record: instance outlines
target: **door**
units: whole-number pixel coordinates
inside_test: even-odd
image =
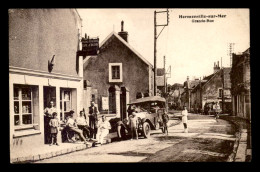
[[[56,101],[56,87],[45,86],[43,87],[44,103],[44,109],[50,106],[50,105],[51,100],[54,104],[54,107],[57,108]],[[44,142],[45,144],[49,144],[50,142],[50,135],[49,118],[45,116],[44,117]]]
[[[126,91],[125,87],[121,87],[120,100],[120,108],[121,112],[120,113],[121,120],[125,119],[126,117],[127,119],[127,115],[126,113],[127,109],[126,102]]]

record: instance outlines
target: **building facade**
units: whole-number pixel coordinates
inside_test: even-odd
[[[73,109],[77,115],[83,107],[83,58],[77,56],[77,51],[81,48],[79,43],[81,35],[82,20],[75,9],[9,9],[9,93],[10,125],[10,148],[11,156],[18,149],[22,149],[26,152],[32,148],[46,143],[44,121],[44,109],[48,106],[50,101],[53,101],[58,114],[59,119],[63,120],[68,112]],[[58,140],[61,141],[61,136],[58,134]]]
[[[121,32],[117,33],[113,32],[100,44],[99,52],[97,56],[89,56],[84,59],[84,80],[91,83],[91,87],[86,88],[91,92],[85,93],[92,95],[90,99],[85,99],[84,106],[89,107],[90,101],[94,100],[98,106],[100,112],[109,116],[113,116],[119,118],[124,118],[128,116],[126,111],[128,103],[136,99],[137,93],[147,94],[152,95],[153,91],[153,66],[128,43],[128,33],[123,30],[123,21],[121,27]]]
[[[231,93],[230,91],[231,87],[230,74],[231,68],[220,68],[219,66],[219,62],[218,64],[214,64],[214,73],[206,77],[205,77],[201,80],[199,80],[199,83],[192,89],[191,94],[191,108],[195,111],[203,110],[206,104],[208,104],[211,108],[213,104],[214,103],[219,102],[221,109],[226,113],[230,113],[232,109],[231,98]]]
[[[249,48],[241,54],[233,54],[232,58],[232,62],[231,79],[231,88],[233,108],[233,115],[237,116],[251,120],[251,99],[250,78],[250,48]]]

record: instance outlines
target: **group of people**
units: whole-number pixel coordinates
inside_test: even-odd
[[[89,108],[89,120],[87,120],[86,116],[84,111],[80,111],[79,116],[74,119],[74,115],[75,111],[71,110],[65,121],[65,128],[66,132],[71,132],[75,134],[76,133],[79,137],[85,144],[89,141],[94,141],[98,144],[102,145],[104,139],[109,133],[111,126],[104,115],[101,116],[101,120],[98,120],[98,116],[99,112],[97,107],[96,107],[94,102],[91,102],[91,106]],[[57,135],[60,130],[60,123],[56,109],[55,109],[53,101],[51,101],[50,106],[44,110],[45,118],[44,125],[45,123],[45,135],[50,146],[55,145],[60,146],[57,142]],[[138,124],[139,122],[136,113],[135,109],[130,112],[129,121],[127,118],[122,121],[117,122],[117,132],[119,140],[125,140],[130,138],[132,141],[135,137],[138,141]],[[188,133],[187,121],[188,121],[187,117],[188,113],[187,109],[184,105],[183,111],[181,112],[182,118],[182,122],[184,126],[184,132]],[[163,134],[168,134],[168,125],[169,117],[166,112],[162,116],[163,129],[162,127]]]
[[[71,110],[65,120],[65,125],[64,129],[66,133],[71,133],[71,131],[74,135],[76,133],[79,137],[85,144],[89,142],[86,141],[95,141],[97,145],[98,144],[103,144],[104,137],[108,135],[109,131],[109,129],[111,129],[110,123],[107,121],[105,116],[103,115],[99,121],[98,116],[99,112],[94,102],[91,102],[91,106],[89,108],[89,119],[88,121],[84,111],[80,111],[80,113],[78,117],[74,119],[74,115],[75,111]],[[50,103],[50,107],[48,107],[44,110],[45,118],[44,122],[45,126],[45,136],[50,146],[55,145],[60,146],[57,142],[57,135],[60,130],[60,124],[57,113],[56,109],[54,108],[54,104],[52,100]]]
[[[138,140],[138,126],[139,122],[137,117],[136,114],[139,111],[135,110],[138,108],[133,108],[135,109],[128,109],[129,117],[129,121],[126,117],[123,121],[118,121],[117,124],[117,133],[118,137],[120,140],[124,140],[128,139],[133,140],[135,136],[136,140]],[[163,129],[162,127],[163,134],[167,134],[168,136],[168,126],[169,116],[165,112],[162,116]]]

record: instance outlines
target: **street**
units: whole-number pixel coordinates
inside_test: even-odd
[[[188,119],[189,119],[188,124],[189,133],[183,133],[183,125],[182,123],[169,127],[169,135],[163,135],[160,130],[153,131],[150,138],[148,139],[139,138],[139,140],[130,140],[110,143],[99,147],[95,147],[81,151],[71,153],[35,162],[38,163],[94,163],[103,162],[107,163],[112,162],[225,162],[232,151],[235,138],[235,129],[233,125],[224,120],[219,119],[217,123],[214,117],[194,114],[189,114]]]

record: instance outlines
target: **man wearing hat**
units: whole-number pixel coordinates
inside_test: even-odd
[[[98,118],[97,116],[99,113],[98,109],[95,105],[95,102],[93,101],[92,100],[91,105],[89,108],[89,125],[93,132],[91,132],[90,137],[94,139],[96,139],[97,129]]]

